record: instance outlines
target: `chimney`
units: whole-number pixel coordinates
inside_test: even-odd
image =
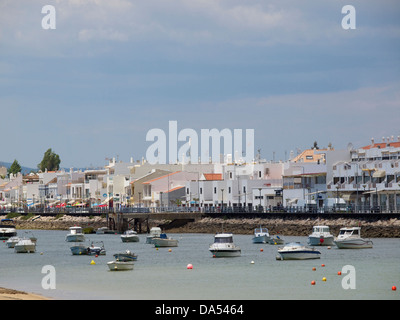
[[[374,138],[371,138],[371,142],[373,146],[374,144]]]

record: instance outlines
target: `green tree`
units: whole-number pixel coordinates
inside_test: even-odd
[[[17,160],[14,160],[14,161],[8,170],[9,175],[10,174],[14,174],[15,175],[20,172],[21,172],[22,169],[20,165]]]
[[[44,154],[44,156],[42,160],[38,165],[39,171],[40,169],[43,173],[46,169],[49,171],[54,171],[59,170],[61,161],[58,154],[54,153],[50,147]]]

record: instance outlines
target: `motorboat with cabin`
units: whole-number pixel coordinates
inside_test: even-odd
[[[16,253],[35,253],[36,251],[36,243],[30,239],[28,238],[22,238],[14,245],[14,249]]]
[[[373,241],[361,238],[361,227],[345,227],[340,229],[339,234],[334,240],[334,242],[339,249],[352,249],[373,248]]]
[[[233,243],[233,234],[231,233],[219,233],[214,236],[214,243],[210,245],[209,250],[213,255],[213,257],[237,257],[241,255],[241,248]]]
[[[146,243],[149,244],[153,244],[153,239],[160,236],[162,232],[161,228],[159,227],[152,227],[149,234],[146,238]]]
[[[179,240],[168,237],[167,234],[163,233],[161,233],[159,237],[156,237],[152,240],[155,247],[177,247],[178,245],[178,241]]]
[[[334,237],[330,232],[329,226],[324,226],[316,225],[318,226],[313,226],[313,230],[312,234],[309,235],[308,240],[308,244],[312,246],[330,246],[334,245]]]
[[[15,229],[14,221],[11,219],[2,219],[0,225],[0,240],[7,240],[12,237],[17,236],[16,227]]]
[[[85,236],[82,230],[82,227],[76,226],[74,226],[69,228],[69,232],[66,237],[66,241],[69,242],[84,242],[85,240]]]
[[[264,228],[260,226],[260,227],[255,229],[254,232],[254,237],[252,238],[252,242],[255,243],[260,243],[264,244],[269,242],[271,239],[267,228]]]
[[[139,242],[139,237],[136,231],[132,230],[126,230],[121,236],[122,243],[123,242]]]
[[[284,247],[278,248],[278,256],[275,258],[278,260],[300,260],[315,259],[319,259],[321,254],[320,251],[316,250],[313,248],[307,247],[298,242],[293,242],[285,245]]]

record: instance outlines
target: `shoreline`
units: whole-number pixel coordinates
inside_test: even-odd
[[[38,294],[30,293],[22,291],[0,287],[0,299],[1,301],[8,300],[53,300],[53,299],[42,296]]]
[[[271,235],[278,234],[285,236],[308,236],[312,231],[312,227],[316,225],[324,225],[329,226],[332,234],[336,236],[339,232],[340,228],[344,227],[361,226],[361,236],[368,238],[400,238],[400,219],[379,220],[375,221],[363,220],[347,218],[329,219],[319,218],[313,219],[253,218],[233,219],[212,218],[204,217],[204,218],[191,222],[179,227],[167,226],[172,221],[162,220],[151,220],[148,227],[162,226],[167,233],[210,233],[214,234],[222,231],[229,232],[236,234],[245,234],[252,235],[255,228],[262,226],[268,228]],[[106,219],[99,217],[75,217],[66,215],[61,218],[47,217],[42,217],[33,221],[31,220],[25,220],[20,217],[13,219],[17,229],[26,230],[67,230],[72,226],[80,226],[83,228],[93,228],[94,231],[98,228],[107,226]],[[142,234],[146,233],[146,226],[142,226]]]

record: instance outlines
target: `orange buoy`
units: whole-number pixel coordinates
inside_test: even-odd
[[[187,269],[191,269],[189,270],[193,269],[193,265],[192,264],[188,264],[187,267]]]
[[[312,282],[311,280],[311,285],[315,285],[316,282],[313,280]]]
[[[316,268],[314,267],[311,269],[314,271],[316,271]]]
[[[337,274],[340,275],[341,275],[341,271],[338,271]]]
[[[260,252],[263,252],[263,249],[261,247]]]
[[[396,286],[392,286],[392,291],[396,291],[397,290]]]
[[[325,264],[321,264],[321,267],[325,267]]]

